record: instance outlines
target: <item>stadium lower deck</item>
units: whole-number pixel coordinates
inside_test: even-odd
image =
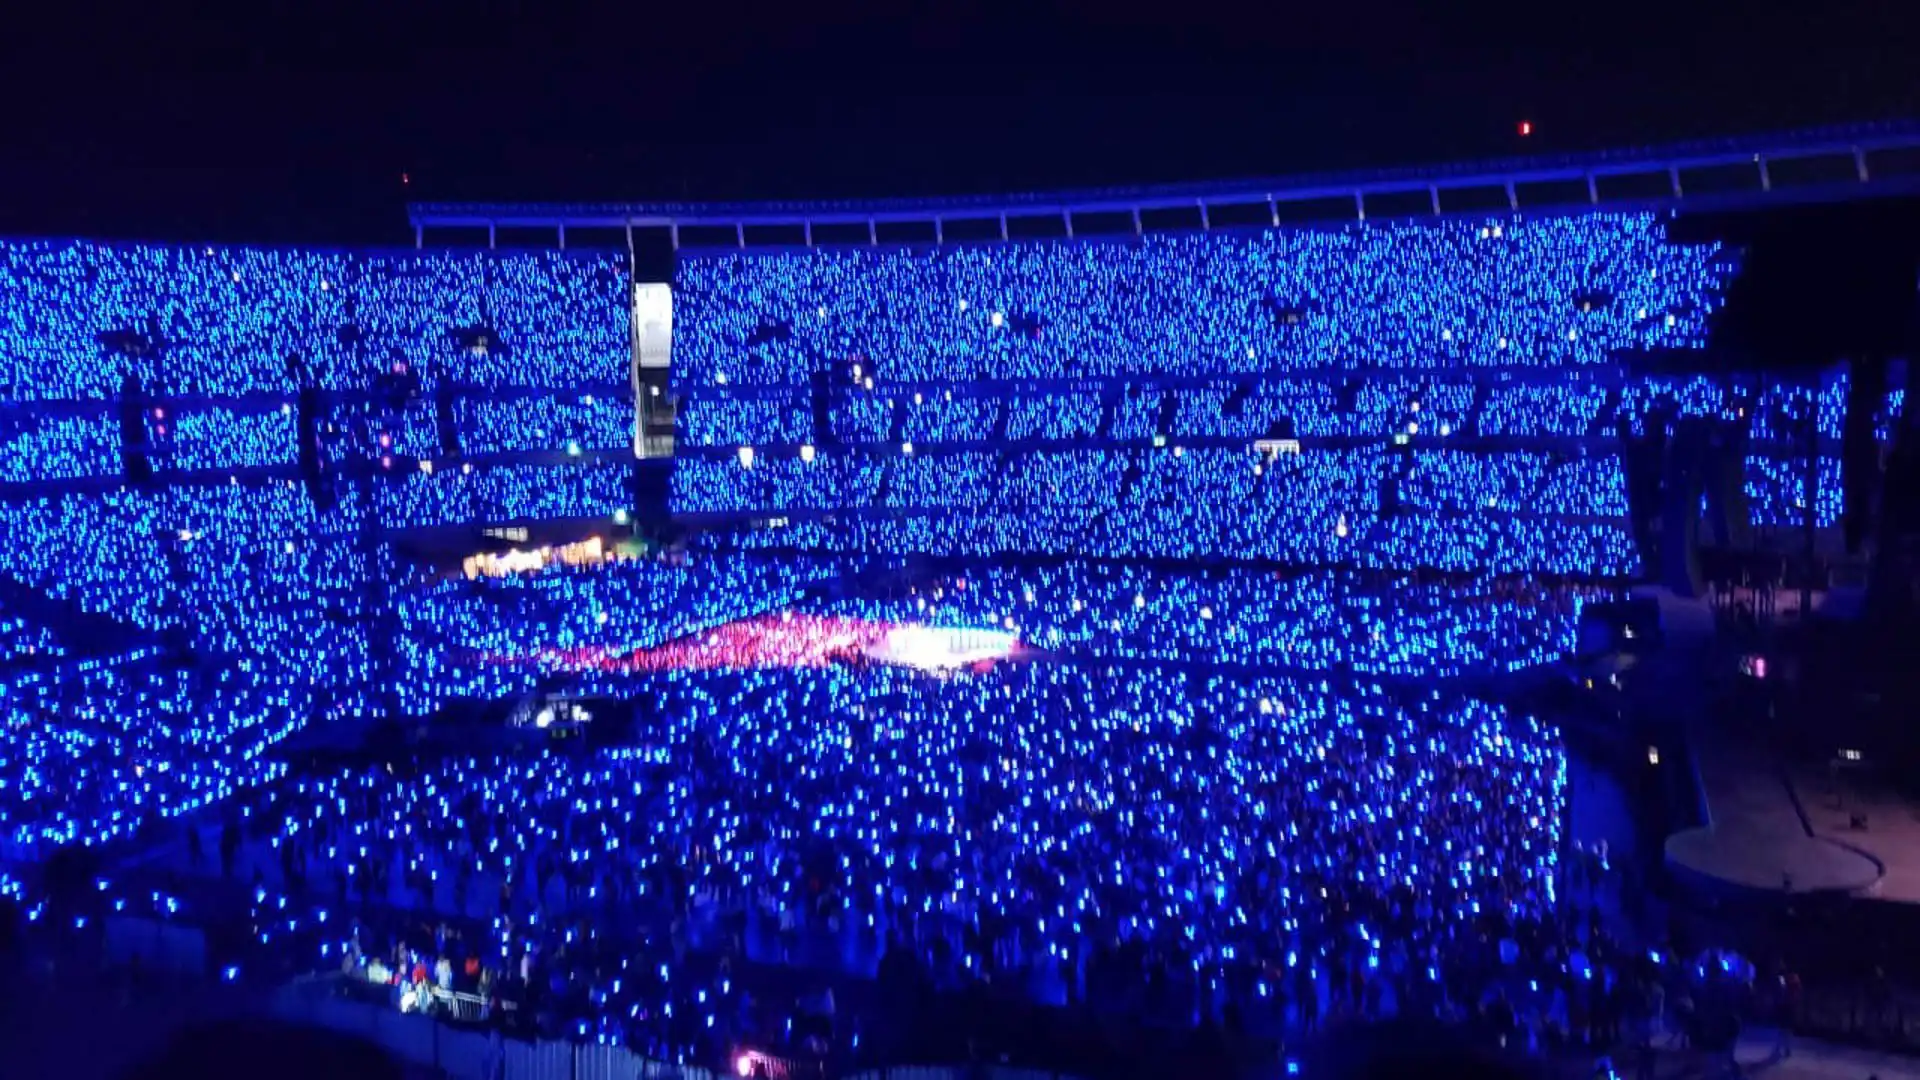
[[[266,649],[340,600],[289,594],[229,603],[234,654],[181,666],[143,655],[11,689],[4,822],[17,861],[76,840],[93,855],[97,914],[152,916],[200,927],[229,977],[271,979],[343,967],[371,981],[425,981],[513,1004],[523,1029],[616,1042],[663,1059],[708,1060],[744,1044],[804,1055],[809,1021],[763,1006],[804,970],[859,1003],[872,979],[948,994],[984,986],[1021,1003],[1148,1020],[1146,1030],[1179,1031],[1228,1010],[1243,1030],[1273,1037],[1333,1013],[1475,1000],[1495,942],[1559,940],[1568,765],[1555,725],[1483,695],[1569,650],[1581,606],[1603,589],[1330,572],[1169,572],[1103,564],[998,565],[913,574],[888,561],[696,553],[683,557],[625,556],[476,579],[395,562],[384,608],[359,610],[371,642],[392,634],[391,657]],[[434,736],[407,749],[331,756],[300,749],[309,717],[357,710],[390,685]],[[908,1022],[878,1006],[857,1012],[869,1045]],[[36,917],[47,908],[44,875],[9,882]],[[843,1015],[836,1050],[859,1043]]]

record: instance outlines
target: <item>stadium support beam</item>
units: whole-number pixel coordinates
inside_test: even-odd
[[[1133,215],[1138,236],[1145,233],[1144,213],[1199,208],[1201,227],[1212,229],[1212,206],[1269,203],[1269,220],[1342,218],[1337,208],[1351,201],[1353,217],[1365,222],[1368,199],[1380,195],[1399,207],[1401,197],[1426,193],[1411,216],[1451,212],[1436,190],[1505,189],[1510,212],[1567,213],[1584,206],[1644,210],[1651,203],[1733,209],[1786,202],[1817,203],[1857,197],[1849,188],[1873,188],[1877,194],[1920,194],[1920,176],[1896,166],[1920,148],[1920,122],[1790,133],[1596,153],[1449,165],[1270,178],[1256,182],[1197,183],[976,197],[745,203],[413,204],[407,209],[420,249],[427,229],[486,229],[497,247],[497,227],[537,230],[559,238],[561,228],[688,227],[740,236],[739,227],[855,226],[882,223],[924,227],[931,220],[939,243],[946,244],[942,219],[1004,220],[1000,238],[1011,239],[1010,218],[1063,215],[1063,225],[1090,214]],[[1738,190],[1686,191],[1688,175],[1716,169],[1738,169],[1746,182]],[[1850,178],[1841,184],[1773,175],[1774,164],[1819,162],[1843,170],[1811,169],[1806,174]],[[1598,190],[1601,179],[1622,185],[1618,195]],[[1565,197],[1584,181],[1587,199]],[[1282,201],[1304,213],[1278,214]]]
[[[488,245],[490,251],[497,247],[497,223],[493,221],[488,221]]]
[[[877,220],[873,218],[869,218],[867,222],[868,228],[869,243],[874,246],[878,246],[877,225]]]
[[[739,248],[745,249],[747,245],[744,229],[744,222],[736,222],[736,236]]]
[[[944,220],[939,217],[934,217],[934,226],[936,238],[936,243],[944,244]]]
[[[803,232],[805,245],[811,248],[814,246],[813,227],[811,220],[803,222]]]
[[[1429,188],[1431,210],[1433,214],[1437,216],[1441,214],[1440,188],[1436,185],[1430,185]]]
[[[670,240],[672,249],[676,251],[680,250],[680,227],[678,222],[670,223]]]
[[[1273,195],[1270,193],[1265,197],[1270,214],[1271,223],[1274,228],[1280,227],[1281,222],[1278,208],[1278,204]]]
[[[424,248],[424,223],[416,222],[414,227],[416,251]]]
[[[1132,223],[1136,237],[1142,236],[1144,232],[1140,209],[1136,206],[1131,209]]]
[[[563,221],[557,223],[557,237],[559,250],[566,251],[566,223]]]
[[[1004,242],[1010,238],[1009,233],[1008,218],[1007,213],[1003,212],[999,215],[1000,235],[1000,239]]]
[[[1063,223],[1066,237],[1070,239],[1074,238],[1074,232],[1072,214],[1071,210],[1063,209],[1062,212]]]

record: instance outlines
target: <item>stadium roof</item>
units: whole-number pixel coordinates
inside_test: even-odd
[[[1000,239],[1008,238],[1010,222],[1049,219],[1059,224],[1055,235],[1073,236],[1076,215],[1130,216],[1133,232],[1159,227],[1219,228],[1221,211],[1236,225],[1280,224],[1285,220],[1404,218],[1509,210],[1560,210],[1593,206],[1718,208],[1773,202],[1810,201],[1920,191],[1920,123],[1899,122],[1568,155],[1258,179],[1031,193],[923,198],[761,202],[519,203],[415,203],[408,208],[419,244],[428,228],[487,228],[491,244],[500,228],[552,229],[563,248],[568,228],[626,229],[630,245],[634,229],[667,230],[678,249],[681,229],[715,230],[742,248],[761,241],[746,230],[800,230],[800,236],[777,241],[815,243],[814,228],[864,227],[866,242],[881,243],[879,225],[922,225],[932,229],[928,239],[944,243],[948,223],[997,222]],[[1170,225],[1145,224],[1141,214],[1187,213],[1191,219]]]

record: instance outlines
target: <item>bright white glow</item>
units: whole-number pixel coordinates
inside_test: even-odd
[[[863,384],[865,389],[872,390],[875,384],[872,376],[867,376],[864,380]]]
[[[1418,434],[1418,430],[1419,430],[1417,422],[1412,422],[1410,421],[1407,426],[1407,432],[1409,435]]]
[[[422,459],[419,463],[419,468],[422,473],[431,474],[433,471],[433,464],[431,460]]]
[[[1173,454],[1176,458],[1183,457],[1184,451],[1183,447],[1176,445],[1173,449]]]
[[[613,517],[614,522],[619,525],[629,524],[631,513],[625,508],[620,508],[615,510]]]
[[[998,328],[1002,326],[1004,321],[1004,314],[996,311],[991,314],[990,319],[991,326]]]
[[[737,458],[741,467],[746,468],[752,468],[754,461],[754,449],[750,446],[741,446],[737,452]]]
[[[923,397],[921,393],[916,392],[913,397],[914,404],[917,405],[923,404]]]
[[[1211,620],[1213,617],[1213,609],[1209,606],[1202,606],[1199,611],[1199,617],[1203,620]]]
[[[725,372],[720,372],[716,374],[715,379],[716,383],[723,386],[728,384],[728,379]]]
[[[569,440],[566,446],[566,453],[570,456],[577,457],[582,454],[582,448],[580,443],[575,440]]]
[[[1410,403],[1410,412],[1417,413],[1420,411],[1421,403],[1417,400]]]
[[[810,463],[815,459],[815,448],[810,444],[803,444],[799,449],[799,457],[803,462]]]
[[[672,287],[666,283],[637,283],[634,288],[632,321],[638,346],[638,364],[643,369],[668,369],[671,363],[673,310]]]
[[[961,299],[958,306],[961,312],[967,311],[969,305],[967,300]]]
[[[1003,659],[1019,646],[1017,633],[995,629],[955,628],[908,625],[892,629],[883,640],[866,651],[869,657],[880,662],[926,670],[941,670],[987,661]],[[1010,616],[1005,624],[1014,624]]]
[[[1439,434],[1442,436],[1450,435],[1451,431],[1450,424],[1443,422],[1439,428]]]
[[[906,441],[901,444],[901,450],[904,455],[911,455],[913,452],[913,445],[911,441]]]

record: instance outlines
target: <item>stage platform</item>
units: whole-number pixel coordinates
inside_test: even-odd
[[[1666,840],[1665,855],[1669,866],[1680,874],[1708,884],[1767,893],[1818,893],[1875,894],[1885,870],[1876,858],[1847,841],[1816,833],[1802,816],[1786,777],[1765,755],[1733,739],[1696,732],[1693,749],[1708,810],[1709,824],[1675,833]]]
[[[1911,799],[1868,775],[1803,768],[1792,772],[1788,778],[1813,836],[1857,850],[1879,862],[1884,872],[1869,894],[1880,899],[1920,905],[1920,808]],[[1854,815],[1860,815],[1862,828],[1854,828]]]

